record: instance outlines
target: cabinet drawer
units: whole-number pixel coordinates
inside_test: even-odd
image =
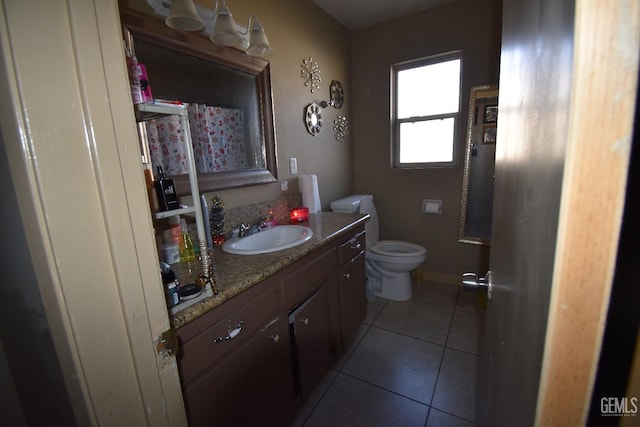
[[[327,279],[330,275],[335,275],[337,263],[335,246],[323,249],[304,258],[294,266],[282,281],[282,287],[285,307],[291,308],[296,305],[319,287],[321,283]]]
[[[249,302],[226,314],[212,325],[199,334],[183,344],[179,355],[181,374],[184,384],[187,384],[214,362],[241,343],[256,330],[264,325],[265,321],[278,313],[279,305],[279,294],[276,286],[271,289],[255,297]]]
[[[339,247],[339,264],[343,265],[348,262],[355,258],[361,253],[365,250],[365,231],[361,231],[356,233],[352,238],[348,240]]]

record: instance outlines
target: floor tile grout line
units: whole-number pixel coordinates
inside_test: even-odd
[[[371,325],[373,325],[382,312],[386,306],[388,304],[389,300],[384,300],[382,305],[375,316],[374,317],[371,322]]]
[[[368,333],[372,326],[373,325],[367,325],[366,329],[355,345],[354,344],[353,348],[344,361],[338,369],[334,369],[339,372],[343,372],[344,367],[346,366]]]
[[[436,342],[406,334],[393,330],[388,329],[378,326],[374,325],[370,325],[370,328],[375,328],[379,330],[394,334],[399,336],[413,339],[422,342],[441,347],[444,349],[445,348],[445,344]]]
[[[479,424],[475,421],[447,411],[431,405],[429,405],[430,409],[434,409],[440,412],[442,412],[448,415],[456,418],[462,420],[472,423],[475,425]]]
[[[464,353],[480,357],[483,355],[469,351],[463,350],[448,346],[448,340],[457,308],[458,307],[454,306],[451,315],[450,323],[447,332],[444,343],[441,343],[407,334],[400,332],[396,330],[388,329],[375,324],[375,319],[370,325],[369,323],[369,328],[374,327],[381,330],[401,336],[415,339],[423,342],[448,348]],[[464,312],[470,314],[476,314],[468,311],[461,310]],[[383,310],[380,310],[376,318],[380,315]]]
[[[447,335],[447,340],[444,346],[449,349],[455,350],[460,352],[480,357],[484,356],[481,354],[475,353],[471,351],[458,349],[449,345],[448,340],[449,337]],[[454,318],[455,318],[456,310],[454,310],[452,321],[452,323]],[[451,329],[453,325],[453,322],[450,328],[449,333],[451,332]],[[465,312],[464,313],[471,314],[473,313]],[[480,331],[483,332],[485,331]]]
[[[332,370],[336,371],[336,374],[326,387],[325,389],[315,402],[302,423],[299,426],[304,427],[307,422],[324,398],[329,390],[336,380],[341,373],[341,371],[328,368]],[[319,382],[314,385],[314,388],[318,386]],[[303,401],[298,409],[302,408]]]
[[[431,399],[428,405],[431,407],[433,403],[434,397],[435,399],[436,390],[441,371],[447,347],[446,346],[452,326],[453,322],[453,312],[452,312],[450,321],[449,326],[445,340],[444,348],[442,354],[436,377],[434,382],[433,389],[431,395]],[[456,298],[456,302],[460,292],[458,289],[458,295]],[[455,306],[454,311],[455,313]]]
[[[430,404],[428,404],[410,397],[397,392],[366,380],[348,373],[346,372],[339,372],[341,374],[356,380],[367,384],[372,386],[380,390],[388,392],[392,394],[411,401],[430,408]]]

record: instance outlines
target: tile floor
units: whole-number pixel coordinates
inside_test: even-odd
[[[396,302],[377,298],[368,305],[367,317],[351,344],[321,379],[298,411],[291,427],[388,426],[464,427],[476,425],[475,397],[484,329],[485,310],[478,294],[464,291],[460,287],[429,282],[414,283],[414,298],[407,302]]]

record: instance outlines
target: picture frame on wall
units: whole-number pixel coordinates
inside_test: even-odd
[[[483,123],[495,123],[497,122],[498,112],[498,106],[496,105],[486,105],[484,108],[483,119]]]
[[[495,125],[489,125],[487,126],[483,126],[482,131],[482,140],[483,144],[495,144],[496,142],[497,128]]]

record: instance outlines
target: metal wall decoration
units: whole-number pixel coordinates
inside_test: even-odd
[[[303,60],[302,66],[301,75],[305,80],[305,86],[310,87],[311,94],[312,93],[319,89],[319,83],[322,82],[321,73],[319,66],[313,59],[314,58],[310,57]]]
[[[311,135],[315,136],[321,132],[323,121],[321,109],[319,105],[315,103],[311,103],[306,107],[305,112],[305,117],[304,117],[307,130]]]
[[[344,100],[344,94],[342,86],[340,82],[336,80],[332,80],[330,87],[330,98],[331,100],[330,104],[335,108],[341,108],[343,104]]]
[[[337,116],[337,120],[334,120],[334,125],[335,137],[338,142],[344,142],[344,141],[349,133],[348,119],[344,116]]]

